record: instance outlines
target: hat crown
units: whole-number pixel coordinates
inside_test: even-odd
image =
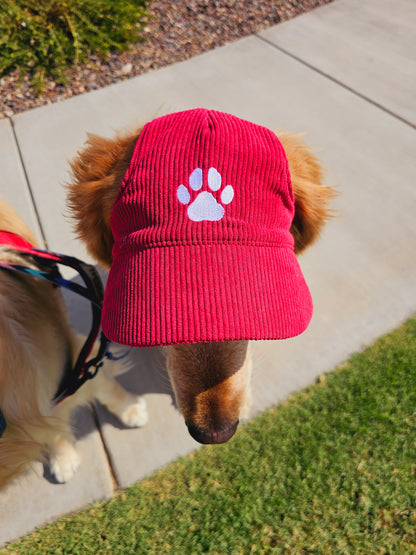
[[[279,339],[297,335],[307,327],[312,313],[311,297],[295,256],[290,228],[294,212],[294,200],[285,152],[276,136],[265,128],[221,112],[199,109],[161,117],[147,124],[140,135],[112,212],[112,229],[114,237],[113,260],[106,287],[101,325],[106,336],[116,342],[137,346],[167,345],[190,342],[229,341],[244,339]]]
[[[160,117],[145,125],[139,137],[112,213],[112,228],[116,251],[132,248],[149,248],[159,245],[176,245],[229,243],[293,247],[293,239],[289,231],[294,213],[294,200],[286,156],[282,146],[276,135],[266,128],[225,113],[203,109],[196,109]]]

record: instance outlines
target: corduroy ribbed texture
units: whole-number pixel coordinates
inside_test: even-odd
[[[192,342],[250,339],[280,339],[295,336],[306,329],[312,314],[311,298],[293,251],[294,242],[289,230],[294,214],[294,200],[286,156],[278,139],[270,130],[222,112],[197,109],[157,118],[145,126],[139,138],[112,213],[111,222],[114,237],[113,262],[106,287],[102,322],[104,334],[113,341],[134,346],[150,346]]]

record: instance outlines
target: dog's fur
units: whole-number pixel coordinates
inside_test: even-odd
[[[247,341],[234,342],[189,344],[168,347],[167,366],[176,398],[192,436],[202,443],[218,443],[226,441],[234,434],[241,416],[249,403],[249,386],[251,366]],[[73,178],[68,187],[68,203],[76,223],[76,232],[85,243],[91,255],[107,269],[111,266],[113,239],[110,226],[110,215],[123,178],[130,162],[134,147],[140,133],[141,129],[135,132],[108,139],[89,134],[87,143],[71,163]],[[316,157],[297,135],[282,132],[279,137],[287,155],[295,198],[296,212],[291,229],[295,242],[295,252],[300,253],[317,239],[324,224],[332,215],[328,205],[335,194],[334,189],[323,184],[323,170]]]
[[[56,391],[68,358],[74,363],[84,339],[74,334],[69,325],[65,306],[60,290],[40,279],[0,269],[0,407],[7,423],[5,433],[0,439],[0,489],[13,477],[22,472],[35,460],[49,462],[51,472],[59,482],[67,481],[74,473],[80,462],[74,443],[70,422],[71,411],[78,405],[87,403],[96,398],[119,416],[124,424],[129,426],[144,425],[147,416],[144,400],[124,390],[112,377],[112,368],[116,363],[106,361],[94,380],[86,382],[78,392],[54,407],[51,402]],[[37,247],[36,239],[23,221],[4,201],[0,198],[0,230],[17,234]],[[0,260],[28,265],[28,258],[22,261],[20,256],[8,248],[0,245]]]

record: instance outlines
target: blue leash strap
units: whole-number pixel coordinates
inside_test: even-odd
[[[7,426],[6,421],[3,414],[1,410],[0,411],[0,437],[2,436]]]

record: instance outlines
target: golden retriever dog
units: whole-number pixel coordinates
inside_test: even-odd
[[[193,438],[202,443],[220,443],[228,441],[236,431],[240,418],[246,414],[250,401],[250,378],[252,365],[248,340],[239,340],[172,344],[167,346],[167,368],[178,406]],[[76,233],[86,245],[90,254],[107,270],[112,267],[114,239],[111,226],[112,211],[143,128],[135,131],[117,135],[113,138],[104,138],[89,134],[86,144],[71,162],[72,177],[68,186],[68,205],[75,222]],[[295,200],[295,213],[290,231],[294,239],[294,249],[296,254],[300,253],[317,239],[324,224],[331,216],[329,205],[335,195],[334,188],[323,184],[323,170],[317,158],[297,135],[284,132],[277,135],[287,157]]]
[[[67,363],[74,364],[83,341],[82,337],[74,334],[69,325],[66,309],[60,289],[41,279],[0,268],[0,408],[6,427],[0,441],[0,488],[4,487],[13,477],[23,472],[36,460],[48,463],[51,471],[58,482],[64,482],[71,478],[80,463],[70,422],[71,413],[76,406],[92,402],[95,397],[118,416],[126,426],[141,426],[146,422],[147,416],[144,400],[124,390],[113,378],[112,371],[118,370],[121,364],[107,359],[95,378],[86,382],[78,391],[55,406],[52,402]],[[11,233],[37,247],[37,241],[28,227],[13,209],[0,198],[0,231]],[[37,263],[26,256],[24,257],[6,245],[0,245],[0,261],[14,263],[37,268]]]

